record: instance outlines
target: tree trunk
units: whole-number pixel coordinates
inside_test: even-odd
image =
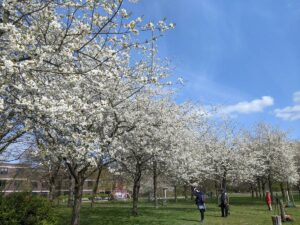
[[[58,173],[60,169],[60,164],[56,164],[54,163],[53,167],[51,167],[49,175],[49,199],[52,203],[56,197],[56,180],[58,176]]]
[[[49,198],[50,202],[53,202],[56,196],[56,192],[55,194],[56,190],[55,184],[55,180],[52,176],[49,180],[50,181],[49,188]]]
[[[280,213],[282,222],[285,222],[286,221],[285,216],[285,212],[283,202],[282,200],[279,201]]]
[[[190,186],[191,193],[191,197],[190,197],[192,201],[194,198],[193,192],[194,190],[193,186]]]
[[[67,202],[68,207],[72,207],[74,202],[74,182],[72,176],[69,176],[69,185],[68,200],[68,204]]]
[[[254,198],[254,194],[253,185],[251,182],[250,186],[251,192],[251,197]]]
[[[255,187],[255,197],[258,198],[259,194],[258,193],[258,189],[259,188]]]
[[[79,178],[75,179],[74,194],[74,202],[73,206],[72,213],[71,225],[79,225],[80,223],[80,215],[81,205],[83,190],[84,179],[81,177],[77,177]]]
[[[58,179],[57,183],[56,192],[57,205],[61,204],[60,203],[60,198],[58,197],[60,197],[62,193],[61,194],[62,190],[62,179],[60,179],[62,178]]]
[[[268,181],[269,189],[271,196],[272,200],[273,199],[273,195],[272,182],[271,176],[269,173],[268,177]]]
[[[276,216],[278,215],[274,216],[271,216],[272,222],[273,225],[282,225],[281,216]]]
[[[261,188],[261,183],[258,177],[257,180],[257,184],[259,195],[260,200],[262,198],[262,194],[261,191],[262,193]]]
[[[155,208],[158,208],[158,204],[157,191],[157,163],[155,160],[153,163],[153,192],[154,204]]]
[[[152,192],[150,190],[148,196],[148,201],[149,203],[152,202]]]
[[[227,171],[225,170],[223,174],[222,181],[222,189],[226,190],[227,188],[227,178],[226,180],[227,176]]]
[[[288,192],[288,196],[289,194],[290,198],[293,193],[291,191],[289,182],[287,182],[286,185],[287,190]]]
[[[91,207],[93,207],[95,202],[95,196],[97,193],[98,188],[101,174],[102,170],[102,166],[100,166],[97,171],[97,174],[96,181],[93,188],[91,200]]]
[[[219,190],[218,184],[217,180],[216,182],[215,180],[215,195],[218,200],[219,191],[218,188]]]
[[[261,184],[262,186],[262,193],[264,199],[265,197],[266,192],[265,187],[265,183],[263,180]]]
[[[281,193],[283,201],[285,201],[286,197],[285,194],[284,185],[282,181],[280,184]]]
[[[138,200],[140,187],[141,175],[141,165],[138,163],[137,162],[135,175],[134,177],[133,194],[133,203],[132,214],[133,216],[137,216],[138,214]]]
[[[178,186],[174,185],[174,198],[176,204],[177,202],[177,187]]]
[[[188,187],[187,185],[184,185],[184,196],[186,201],[188,198],[188,193],[187,195]],[[299,191],[299,193],[300,193],[300,192]]]

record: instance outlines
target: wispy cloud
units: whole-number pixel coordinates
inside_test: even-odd
[[[293,95],[293,100],[295,103],[296,104],[300,105],[300,90],[299,92],[295,92]]]
[[[219,103],[226,105],[232,102],[238,102],[244,99],[249,98],[249,96],[240,90],[223,84],[223,83],[218,81],[215,77],[213,71],[208,70],[204,69],[200,69],[197,72],[189,69],[190,68],[186,68],[178,70],[178,74],[188,75],[183,76],[184,80],[184,84],[182,88],[178,90],[177,97],[179,99],[188,100],[192,100],[196,102],[199,102],[206,105],[215,105]]]
[[[251,101],[243,101],[233,105],[229,105],[227,106],[221,107],[220,112],[220,114],[226,114],[224,115],[233,114],[246,114],[259,112],[263,112],[266,107],[269,107],[273,105],[274,104],[274,100],[272,97],[268,96],[264,96],[259,99],[255,99]]]
[[[277,109],[273,112],[275,112],[275,116],[282,119],[291,121],[298,120],[300,119],[300,91],[293,93],[293,98],[294,104],[293,106],[289,106],[281,109]]]

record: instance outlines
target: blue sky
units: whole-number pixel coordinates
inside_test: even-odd
[[[299,98],[300,80],[300,2],[296,0],[165,0],[140,0],[139,3],[130,7],[135,16],[145,15],[145,20],[157,21],[165,17],[171,22],[176,22],[176,30],[167,33],[159,43],[159,56],[169,58],[175,68],[174,74],[183,77],[186,82],[176,97],[179,102],[190,100],[207,105],[212,104],[221,105],[222,111],[233,116],[241,125],[248,126],[256,122],[265,121],[290,131],[293,138],[300,138],[300,102]]]

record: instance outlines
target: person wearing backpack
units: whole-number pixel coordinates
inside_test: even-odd
[[[195,195],[196,196],[195,203],[200,212],[200,223],[203,223],[204,219],[204,212],[206,211],[205,200],[205,193],[195,188],[194,187],[193,195]]]
[[[221,193],[218,200],[219,206],[221,209],[222,217],[226,217],[228,216],[229,204],[229,198],[227,193],[226,190],[221,190]]]

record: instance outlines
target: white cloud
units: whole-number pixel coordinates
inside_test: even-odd
[[[268,96],[264,96],[260,99],[255,99],[249,102],[247,101],[240,102],[234,105],[232,105],[226,106],[221,108],[221,114],[235,114],[233,113],[245,114],[258,112],[262,112],[265,108],[273,105],[274,104],[274,100],[272,97]]]
[[[296,92],[293,94],[293,98],[294,104],[293,106],[289,106],[281,109],[277,109],[273,112],[275,112],[275,116],[282,119],[287,120],[293,121],[295,120],[299,120],[300,118],[300,92]]]
[[[295,103],[295,104],[299,105],[297,104],[300,104],[300,90],[299,92],[295,92],[293,95],[293,99]]]

